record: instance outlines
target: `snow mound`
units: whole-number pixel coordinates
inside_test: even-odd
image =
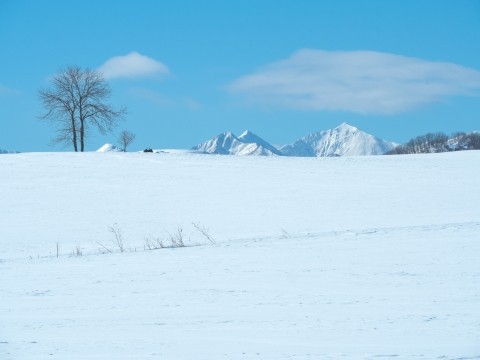
[[[105,153],[103,152],[122,152],[122,150],[118,147],[114,145],[107,143],[97,150],[97,152]]]

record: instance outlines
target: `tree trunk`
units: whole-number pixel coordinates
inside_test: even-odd
[[[80,124],[80,142],[81,152],[84,152],[84,138],[85,132],[84,125],[85,121],[83,117],[82,110],[82,106],[84,105],[80,102],[79,114]]]
[[[78,152],[77,137],[76,127],[75,124],[75,119],[73,115],[71,120],[72,126],[72,141],[75,153],[76,152]]]
[[[81,150],[79,151],[84,152],[84,127],[82,122],[80,129],[80,142]]]

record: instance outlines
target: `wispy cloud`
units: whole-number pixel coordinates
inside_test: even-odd
[[[154,59],[136,52],[131,52],[126,55],[113,57],[106,61],[98,70],[104,74],[105,78],[109,79],[118,78],[133,78],[146,77],[158,75],[168,74],[169,70],[166,65]]]
[[[404,112],[426,104],[442,101],[451,96],[464,95],[480,96],[480,71],[451,63],[427,61],[420,59],[373,51],[326,51],[311,49],[302,49],[293,54],[290,58],[269,64],[248,75],[240,78],[230,84],[229,89],[233,93],[245,95],[249,101],[264,106],[311,110],[345,111],[366,114],[394,114]]]
[[[184,100],[183,102],[186,107],[190,110],[195,111],[200,110],[202,106],[201,102],[194,98],[190,97],[187,97],[182,100]]]
[[[19,91],[0,84],[0,95],[17,95],[21,93]]]

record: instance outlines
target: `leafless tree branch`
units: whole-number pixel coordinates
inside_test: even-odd
[[[129,131],[125,130],[124,130],[120,133],[119,138],[119,142],[123,151],[125,152],[127,151],[127,147],[135,140],[136,136],[135,134]]]
[[[91,125],[103,134],[113,131],[117,124],[126,114],[126,108],[116,110],[107,102],[111,95],[111,89],[108,83],[101,74],[94,70],[88,69],[84,70],[77,66],[70,66],[59,71],[53,78],[49,89],[41,89],[38,94],[45,111],[39,118],[51,121],[57,129],[57,135],[54,139],[53,143],[71,143],[75,151],[84,151],[86,138],[89,134],[88,130]]]

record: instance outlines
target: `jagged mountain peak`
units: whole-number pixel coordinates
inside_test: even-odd
[[[261,142],[265,142],[265,140],[261,138],[250,130],[245,130],[238,138],[242,140],[244,142],[248,143]]]
[[[279,150],[249,130],[245,130],[239,137],[230,132],[225,132],[207,141],[192,148],[192,150],[197,150],[212,154],[235,155],[260,155],[267,156],[276,155],[280,156],[283,155]]]
[[[245,130],[238,138],[240,140],[245,143],[256,144],[266,149],[272,153],[272,154],[279,155],[283,155],[278,149],[260,137],[249,130]]]
[[[233,138],[238,138],[231,132],[227,131],[225,132],[224,132],[216,136],[216,137]]]
[[[342,123],[342,124],[333,129],[333,130],[346,131],[350,131],[352,132],[357,131],[361,131],[356,127],[351,125],[345,122]]]
[[[240,138],[248,137],[254,135],[252,136],[256,136],[256,134],[255,134],[249,130],[248,129],[244,131],[239,137]]]

